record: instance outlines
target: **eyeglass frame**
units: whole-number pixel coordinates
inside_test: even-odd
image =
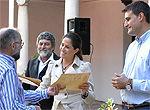
[[[23,47],[24,43],[21,39],[21,47],[22,45]],[[20,43],[20,42],[13,42],[16,43]]]

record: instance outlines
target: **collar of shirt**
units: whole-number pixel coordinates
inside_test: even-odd
[[[8,55],[0,53],[0,58],[5,59],[6,62],[4,63],[7,63],[12,66],[12,67],[16,69],[15,59],[12,57]]]
[[[39,55],[38,60],[39,60],[41,64],[39,65],[48,65],[46,64],[50,61],[53,61],[54,60],[53,57],[54,59],[53,55],[54,56],[53,52],[47,61],[43,63]]]
[[[78,66],[80,65],[80,61],[79,57],[75,55],[75,57],[73,63],[72,62],[71,66],[75,65]],[[55,62],[55,67],[57,67],[61,65],[62,67],[62,60],[64,59],[61,58]]]
[[[150,35],[147,34],[150,34],[150,30],[149,30],[143,34],[139,39],[136,37],[135,40],[140,44],[144,43],[149,36],[150,38]]]
[[[47,61],[43,63],[39,55],[38,59],[40,62],[39,63],[38,70],[38,74],[37,79],[39,76],[39,74],[44,68],[48,63],[49,61],[53,61],[54,60],[53,57],[54,53],[53,55],[53,52]]]

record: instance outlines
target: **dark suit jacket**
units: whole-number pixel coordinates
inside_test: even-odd
[[[29,60],[28,63],[27,68],[25,74],[26,77],[37,78],[38,73],[38,69],[39,61],[37,56],[36,58]],[[51,95],[50,99],[45,99],[40,101],[39,103],[42,109],[42,110],[46,110],[49,109],[50,110],[52,106],[53,102],[53,100],[54,100],[52,96]],[[23,83],[23,88],[26,90],[34,90],[38,87],[34,86],[27,84]],[[40,73],[39,76],[39,78],[42,82],[42,78],[45,74],[47,69],[48,64]],[[61,57],[58,57],[54,52],[53,55],[54,53],[53,57],[54,55],[54,60],[57,60]]]

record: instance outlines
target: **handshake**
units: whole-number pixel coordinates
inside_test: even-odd
[[[57,85],[53,87],[50,86],[48,89],[47,94],[50,96],[58,95],[59,91],[65,89],[67,87],[60,88],[60,85]]]
[[[53,87],[50,86],[47,91],[47,95],[50,96],[58,95],[59,91],[65,89],[66,87],[61,88],[60,85],[56,85]],[[36,110],[41,110],[40,106],[35,105]]]

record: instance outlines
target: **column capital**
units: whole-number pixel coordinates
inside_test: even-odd
[[[31,0],[16,0],[16,1],[18,5],[18,6],[22,6],[29,5],[29,1]]]

